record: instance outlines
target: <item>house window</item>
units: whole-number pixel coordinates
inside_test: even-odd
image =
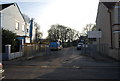
[[[27,29],[27,34],[29,31],[29,29]]]
[[[14,29],[19,30],[19,22],[16,22],[16,28]]]
[[[25,26],[23,24],[22,26],[22,30],[24,33],[25,29]]]

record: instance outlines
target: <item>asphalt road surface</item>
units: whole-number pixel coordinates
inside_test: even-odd
[[[120,69],[119,65],[120,63],[112,59],[107,58],[97,59],[93,59],[92,57],[88,56],[85,55],[80,53],[80,50],[76,50],[76,48],[75,47],[71,47],[69,48],[63,48],[62,50],[56,51],[48,51],[46,55],[42,56],[38,56],[32,59],[28,60],[18,60],[18,59],[10,61],[6,61],[2,62],[4,63],[5,74],[5,78],[3,81],[11,79],[22,79],[26,80],[28,79],[33,80],[33,79],[37,80],[46,81],[52,80],[50,81],[81,81],[79,80],[85,81],[89,81],[87,80],[94,81],[120,81],[119,75],[120,75]]]

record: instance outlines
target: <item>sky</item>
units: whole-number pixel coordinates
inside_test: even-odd
[[[54,24],[60,24],[71,28],[81,32],[83,31],[83,27],[87,26],[85,25],[91,23],[95,24],[96,17],[97,13],[98,4],[99,0],[23,0],[25,1],[21,0],[2,0],[2,3],[12,2],[16,2],[20,8],[21,12],[27,15],[31,18],[34,18],[37,23],[41,26],[40,29],[41,32],[43,32],[43,38],[47,37],[47,30],[51,28],[49,27]]]

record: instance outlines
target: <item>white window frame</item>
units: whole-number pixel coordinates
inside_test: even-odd
[[[25,30],[25,25],[23,23],[22,28],[23,33]]]
[[[19,25],[20,25],[18,21],[16,21],[16,24],[15,29],[18,30],[19,30]]]

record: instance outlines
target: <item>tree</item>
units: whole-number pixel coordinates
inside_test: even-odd
[[[2,51],[5,52],[5,45],[9,44],[13,47],[11,47],[12,52],[19,51],[19,39],[18,41],[16,33],[12,33],[14,32],[8,30],[2,29]]]
[[[37,44],[43,35],[41,31],[40,33],[40,25],[39,24],[35,22],[34,26],[36,27],[35,30],[35,41]]]
[[[51,25],[51,27],[48,31],[48,37],[47,37],[50,41],[54,41],[59,40],[63,43],[68,42],[73,42],[73,41],[78,39],[80,35],[81,34],[77,31],[68,27],[62,25],[56,24],[55,25]]]
[[[95,30],[95,24],[90,24],[92,23],[88,24],[83,28],[83,35],[85,35],[86,36],[88,31],[92,31]]]
[[[94,24],[93,28],[92,26],[92,31],[95,31],[96,29],[96,25]]]
[[[84,27],[83,32],[83,36],[85,37],[84,42],[85,43],[90,43],[91,41],[95,41],[97,39],[93,38],[91,39],[87,38],[88,34],[86,33],[89,31],[95,31],[96,29],[96,25],[94,24],[88,24]]]

